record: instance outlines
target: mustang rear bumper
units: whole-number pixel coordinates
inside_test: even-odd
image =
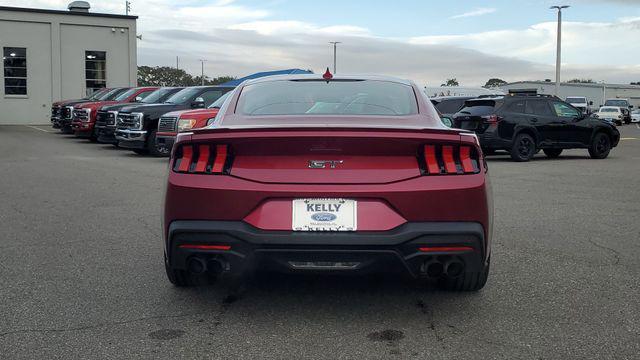
[[[487,260],[487,246],[482,225],[474,222],[410,222],[388,231],[338,232],[263,231],[241,221],[175,221],[170,224],[165,245],[167,266],[176,269],[188,270],[190,259],[197,258],[205,262],[225,263],[225,272],[240,273],[257,269],[267,269],[286,272],[309,271],[354,271],[405,272],[414,277],[426,276],[427,263],[437,261],[444,264],[450,261],[462,262],[466,272],[480,272]]]

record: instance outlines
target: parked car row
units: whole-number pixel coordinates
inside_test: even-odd
[[[217,101],[234,88],[230,86],[197,86],[193,87],[142,87],[103,89],[86,98],[56,102],[52,105],[51,116],[52,126],[66,133],[72,133],[79,137],[102,143],[109,143],[119,147],[130,149],[136,153],[157,156],[168,156],[177,132],[206,126],[208,120],[216,115],[219,106]]]
[[[514,161],[529,161],[540,149],[550,158],[558,157],[564,149],[581,148],[587,149],[591,157],[597,159],[606,158],[612,148],[617,146],[621,135],[613,123],[596,115],[592,116],[554,96],[535,94],[510,94],[504,96],[472,98],[433,98],[432,103],[446,118],[450,118],[453,127],[474,131],[478,137],[483,151],[487,154],[491,154],[498,150],[506,150]]]

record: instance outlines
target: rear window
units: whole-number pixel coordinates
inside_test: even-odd
[[[448,100],[443,100],[436,104],[435,107],[443,114],[452,114],[457,112],[462,108],[464,104],[464,100],[462,99],[446,99]]]
[[[457,115],[461,115],[482,116],[491,114],[495,113],[495,109],[500,105],[496,100],[473,100],[471,101],[466,101],[464,107],[459,111],[458,111]]]
[[[627,107],[628,106],[628,102],[625,100],[606,100],[604,105],[609,106]]]
[[[602,108],[598,111],[600,112],[604,112],[602,113],[609,112],[616,112],[616,113],[620,111],[619,108]]]
[[[272,81],[254,84],[244,87],[240,96],[237,107],[239,113],[250,116],[269,115],[375,115],[401,116],[417,113],[417,102],[412,86],[387,81],[365,80],[302,81],[290,80],[287,81]]]

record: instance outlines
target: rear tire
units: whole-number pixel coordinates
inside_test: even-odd
[[[487,282],[490,268],[490,257],[486,264],[480,272],[465,272],[457,278],[443,278],[440,283],[440,287],[446,290],[453,291],[477,291],[483,288]]]
[[[543,151],[548,158],[557,158],[562,153],[563,149],[543,149]]]
[[[602,132],[600,132],[595,135],[591,144],[588,150],[590,156],[594,159],[603,159],[608,156],[611,149],[611,141],[608,135]]]
[[[171,268],[165,261],[165,268],[168,280],[176,287],[186,287],[193,286],[194,284],[191,274],[184,270],[175,269]]]
[[[534,139],[529,135],[525,133],[517,134],[512,147],[509,151],[512,159],[517,162],[527,162],[535,155],[536,151],[536,145]]]

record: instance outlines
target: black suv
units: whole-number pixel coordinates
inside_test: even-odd
[[[476,98],[475,96],[446,96],[442,97],[435,97],[430,99],[432,103],[440,113],[444,116],[451,116],[456,113],[464,107],[465,101]]]
[[[617,146],[620,136],[615,126],[604,121],[584,115],[576,108],[554,96],[542,95],[508,95],[498,97],[467,100],[464,107],[453,116],[454,127],[475,131],[484,151],[489,154],[496,150],[507,150],[514,161],[529,161],[540,148],[550,158],[558,157],[564,149],[577,148],[586,148],[592,158],[602,159],[607,157],[611,148]]]
[[[98,136],[98,142],[103,143],[109,143],[117,145],[118,142],[115,137],[116,125],[116,121],[119,111],[125,108],[135,106],[137,106],[128,102],[119,104],[104,106],[97,111],[96,120],[96,132]],[[175,93],[183,89],[182,87],[162,87],[152,92],[144,93],[147,97],[141,97],[136,99],[137,105],[150,104],[155,104],[162,103]]]
[[[128,148],[139,154],[148,153],[155,156],[167,156],[171,149],[163,146],[157,146],[156,139],[158,120],[164,114],[171,111],[204,108],[208,106],[224,94],[234,89],[234,87],[220,86],[199,86],[185,88],[174,94],[161,104],[147,104],[122,108],[118,113],[116,124],[116,138],[120,147]]]

